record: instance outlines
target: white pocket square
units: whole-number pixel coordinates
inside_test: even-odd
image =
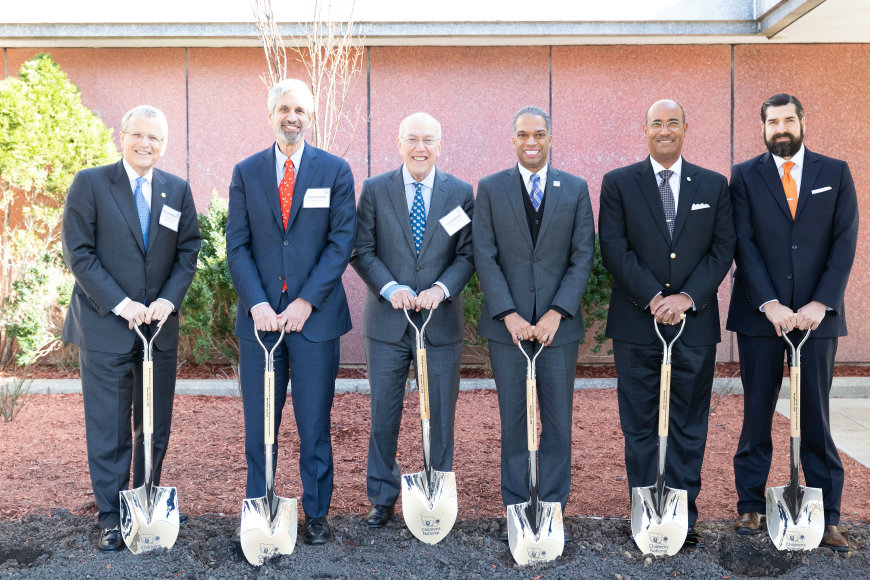
[[[710,208],[710,205],[706,203],[693,203],[691,207],[691,211]]]
[[[811,191],[811,194],[815,194],[824,192],[832,189],[831,185],[826,187],[819,188]]]

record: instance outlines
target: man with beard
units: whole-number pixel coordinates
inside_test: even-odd
[[[737,235],[736,265],[727,328],[737,333],[742,381],[745,393],[743,427],[734,460],[739,515],[733,526],[739,535],[752,535],[764,529],[765,489],[772,456],[771,426],[783,374],[783,359],[787,346],[781,334],[795,332],[789,337],[796,345],[808,328],[813,331],[801,350],[801,461],[807,486],[822,488],[826,527],[821,544],[837,551],[848,551],[848,542],[838,530],[844,471],[829,428],[829,401],[838,337],[847,335],[843,298],[856,250],[858,230],[858,208],[855,188],[847,163],[811,152],[802,144],[805,127],[804,109],[796,97],[778,93],[763,103],[761,110],[762,133],[769,152],[734,166],[730,183]]]
[[[300,466],[305,516],[303,542],[322,545],[333,537],[326,518],[333,490],[333,464],[329,421],[339,362],[339,337],[352,329],[342,278],[353,248],[356,221],[353,177],[348,162],[305,143],[303,136],[311,124],[314,100],[307,84],[293,78],[276,84],[268,94],[269,119],[278,138],[275,144],[235,165],[230,188],[226,237],[229,270],[238,296],[236,334],[240,340],[240,371],[246,435],[245,450],[248,468],[246,498],[265,496],[264,409],[264,353],[253,333],[264,332],[263,343],[271,350],[283,329],[286,333],[275,353],[275,431],[277,437],[292,371],[292,401],[300,442]],[[276,443],[271,461],[276,465],[278,452]]]

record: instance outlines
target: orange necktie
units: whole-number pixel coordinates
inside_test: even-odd
[[[793,218],[795,217],[798,200],[798,195],[796,183],[792,176],[791,177],[790,172],[795,163],[788,161],[783,164],[784,173],[781,181],[786,195],[787,202]]]
[[[282,217],[284,230],[286,231],[292,204],[295,181],[295,175],[294,166],[292,160],[288,158],[285,162],[285,172],[279,187],[279,193]],[[286,278],[283,285],[282,291],[287,291]]]

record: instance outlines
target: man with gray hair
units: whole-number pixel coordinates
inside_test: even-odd
[[[115,551],[124,547],[120,530],[120,491],[128,488],[132,453],[134,488],[144,484],[142,409],[142,371],[143,345],[132,329],[144,323],[143,334],[149,339],[162,327],[153,344],[154,382],[153,485],[159,485],[162,463],[169,441],[175,383],[179,325],[177,313],[195,272],[201,242],[196,211],[189,182],[153,167],[165,151],[169,126],[162,112],[151,106],[138,106],[124,115],[121,124],[122,159],[114,164],[82,170],[76,175],[67,195],[62,223],[63,255],[76,280],[63,330],[63,339],[79,347],[88,459],[101,533],[98,545],[102,551]]]
[[[423,324],[422,310],[429,310],[433,320],[426,331],[431,410],[431,461],[433,470],[452,471],[455,407],[458,395],[464,319],[461,292],[474,271],[470,221],[473,203],[472,186],[435,167],[441,148],[441,125],[430,114],[420,112],[410,115],[400,123],[397,145],[404,162],[399,168],[365,180],[359,202],[356,244],[351,263],[368,287],[363,328],[371,393],[371,424],[368,455],[367,492],[372,506],[365,519],[369,527],[382,527],[390,520],[400,489],[400,470],[395,458],[408,368],[415,353],[415,331],[408,323],[402,309],[407,309],[418,328]]]
[[[518,341],[535,341],[546,346],[537,359],[537,382],[542,424],[539,452],[540,470],[548,475],[540,480],[540,501],[561,503],[563,512],[570,492],[573,389],[579,344],[585,333],[580,303],[592,268],[594,253],[594,219],[586,180],[555,168],[547,163],[552,142],[550,116],[538,107],[525,107],[514,115],[512,140],[519,164],[480,180],[472,226],[475,263],[485,299],[478,328],[480,336],[487,338],[498,396],[501,426],[501,489],[504,506],[529,501],[526,414],[526,360],[517,347]],[[500,540],[508,542],[506,527],[501,526]]]
[[[303,542],[322,545],[333,537],[326,518],[333,489],[333,464],[330,429],[330,416],[340,355],[339,338],[351,329],[350,315],[341,278],[350,259],[355,233],[354,180],[348,163],[306,143],[302,137],[313,121],[313,97],[306,83],[291,78],[274,85],[268,96],[268,116],[278,141],[234,166],[230,188],[226,238],[229,269],[238,298],[235,332],[240,341],[240,369],[246,433],[245,452],[248,468],[246,498],[265,496],[264,401],[264,354],[254,334],[263,333],[263,342],[270,350],[278,342],[280,329],[286,333],[274,353],[275,385],[275,434],[279,430],[291,372],[293,380],[291,394],[300,443],[300,466],[305,516]],[[277,444],[273,446],[273,467],[277,462]]]

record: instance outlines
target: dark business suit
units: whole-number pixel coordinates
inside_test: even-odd
[[[275,145],[236,164],[230,187],[226,238],[229,270],[239,298],[235,331],[240,340],[240,369],[246,428],[247,498],[265,495],[265,461],[263,435],[263,379],[265,355],[255,338],[251,307],[266,302],[279,314],[299,296],[314,307],[301,332],[288,333],[275,353],[276,416],[275,429],[278,434],[290,376],[293,372],[292,400],[300,441],[300,465],[303,488],[302,505],[308,518],[325,517],[331,501],[333,473],[330,416],[339,361],[339,338],[352,328],[341,276],[346,269],[353,245],[355,228],[354,181],[347,162],[306,143],[297,169],[293,199],[286,232],[283,226],[276,174]],[[329,188],[329,207],[304,207],[308,190]],[[271,349],[279,334],[265,333],[264,344]],[[274,462],[278,456],[274,445]],[[281,291],[286,280],[286,292]]]
[[[586,180],[548,166],[541,216],[529,222],[526,209],[527,193],[518,166],[483,178],[479,183],[472,229],[475,263],[485,299],[478,328],[479,335],[489,340],[490,356],[498,394],[502,436],[501,463],[502,498],[505,506],[528,501],[528,454],[526,430],[526,361],[509,335],[502,315],[513,310],[533,325],[552,308],[561,310],[563,318],[551,343],[537,359],[537,386],[542,425],[539,453],[539,468],[548,475],[540,479],[540,499],[566,504],[570,490],[571,428],[574,377],[579,343],[585,332],[580,302],[591,271],[594,253],[594,220]]]
[[[671,488],[688,490],[690,527],[697,519],[696,499],[701,487],[700,474],[707,434],[707,421],[715,363],[715,344],[721,341],[717,291],[732,262],[735,242],[731,203],[725,177],[682,160],[680,190],[673,235],[669,234],[657,181],[649,158],[639,163],[611,171],[602,178],[599,236],[604,265],[613,276],[606,334],[613,339],[615,363],[618,375],[618,396],[621,426],[625,439],[625,457],[629,488],[653,485],[656,476],[658,432],[657,424],[662,344],[656,336],[648,303],[658,294],[688,293],[695,305],[686,312],[685,330],[672,351],[672,373],[666,481]],[[663,328],[663,334],[669,342],[674,336],[674,329]]]
[[[815,299],[830,309],[801,351],[801,461],[807,485],[823,489],[826,525],[838,525],[844,476],[842,465],[829,428],[829,399],[838,337],[846,335],[844,296],[856,249],[858,230],[858,206],[854,184],[847,163],[805,150],[796,216],[792,218],[773,156],[767,153],[734,166],[730,183],[738,238],[736,264],[727,328],[737,332],[742,378],[745,393],[743,429],[734,460],[739,512],[764,512],[766,483],[772,456],[771,430],[772,419],[782,380],[783,354],[787,347],[759,307],[773,299],[795,311]],[[796,344],[804,333],[796,329],[789,337]]]
[[[158,484],[170,433],[179,327],[177,311],[193,278],[200,242],[197,214],[188,182],[157,169],[153,169],[149,244],[146,252],[132,188],[122,162],[78,172],[67,195],[62,225],[63,258],[76,279],[63,331],[63,339],[79,346],[81,366],[89,466],[99,512],[98,521],[101,528],[119,525],[119,491],[128,487],[131,453],[130,409],[132,405],[135,439],[134,488],[144,483],[141,389],[142,342],[125,320],[111,311],[126,298],[148,305],[162,297],[177,308],[166,321],[154,344],[155,377],[153,454],[154,484]],[[176,232],[158,222],[165,206],[181,212]],[[149,339],[157,323],[143,331]]]
[[[447,287],[450,297],[441,301],[425,331],[427,352],[430,404],[431,460],[433,468],[440,471],[452,471],[455,406],[458,394],[464,320],[461,293],[474,271],[470,222],[450,236],[438,220],[458,208],[472,217],[473,199],[471,186],[449,174],[436,170],[425,230],[418,256],[412,236],[403,172],[401,168],[373,177],[364,182],[357,210],[358,217],[355,249],[351,264],[367,285],[363,332],[366,339],[366,353],[371,391],[371,426],[368,451],[367,492],[372,505],[394,505],[400,491],[400,471],[395,458],[408,367],[415,355],[415,330],[410,327],[402,310],[396,310],[379,293],[391,281],[408,286],[417,293],[432,287],[437,280]],[[411,314],[416,326],[421,327],[424,313]]]

